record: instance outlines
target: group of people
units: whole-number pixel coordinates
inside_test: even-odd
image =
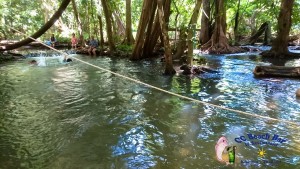
[[[85,44],[85,46],[88,46],[88,51],[89,55],[90,55],[94,54],[92,55],[96,56],[96,52],[97,48],[99,45],[97,40],[95,40],[94,36],[91,36],[91,40],[90,38]],[[83,41],[83,36],[81,35],[80,39],[77,39],[75,33],[72,33],[71,41],[71,45],[72,49],[77,49],[77,48]],[[50,40],[47,44],[50,46],[54,48],[56,43],[56,37],[55,39],[54,34],[52,34],[50,38]]]
[[[94,54],[92,55],[96,56],[96,52],[97,48],[99,45],[97,40],[95,40],[94,36],[91,36],[91,39],[86,42],[86,44],[88,47],[88,51],[89,55]],[[73,33],[71,39],[71,46],[73,50],[73,48],[76,49],[78,44],[79,44],[79,40],[80,41],[82,42],[83,40],[83,36],[80,37],[80,40],[77,39],[75,35],[75,33]]]

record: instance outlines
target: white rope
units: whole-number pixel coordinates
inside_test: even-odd
[[[57,52],[62,54],[66,57],[69,56],[78,61],[91,66],[100,70],[102,70],[108,72],[117,76],[131,81],[136,83],[141,84],[150,88],[155,89],[162,92],[184,99],[205,105],[207,105],[218,108],[220,109],[229,111],[253,117],[260,118],[273,121],[288,123],[289,124],[299,126],[300,124],[300,123],[295,122],[287,120],[282,119],[278,119],[270,117],[251,113],[233,109],[222,106],[217,105],[210,103],[198,100],[188,97],[171,92],[154,86],[140,81],[126,76],[120,74],[98,66],[92,64],[69,55],[52,47],[49,46],[38,40],[28,36],[25,34],[13,28],[10,28],[22,34],[39,43]]]

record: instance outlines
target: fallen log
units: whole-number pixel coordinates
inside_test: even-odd
[[[255,77],[285,77],[300,78],[300,67],[294,67],[276,66],[256,66],[253,73],[254,73]]]

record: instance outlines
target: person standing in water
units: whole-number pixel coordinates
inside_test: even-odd
[[[77,45],[78,41],[75,35],[75,33],[73,33],[72,36],[71,40],[71,44],[72,50],[73,48],[76,49],[77,47]]]

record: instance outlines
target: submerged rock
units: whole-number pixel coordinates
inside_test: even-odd
[[[196,74],[200,74],[209,72],[210,73],[214,73],[218,71],[212,69],[208,67],[200,66],[192,66],[192,67],[187,65],[183,65],[179,68],[184,71],[181,73],[184,75]]]
[[[7,52],[0,52],[0,63],[9,61],[13,61],[21,59],[24,59],[25,57],[23,55],[15,53]]]
[[[300,88],[298,89],[297,89],[296,93],[296,97],[299,98],[300,98]]]
[[[64,59],[63,62],[70,62],[74,61],[70,58],[66,58],[68,59]]]
[[[28,64],[36,65],[37,63],[37,61],[36,60],[32,60],[28,62],[30,63]]]

